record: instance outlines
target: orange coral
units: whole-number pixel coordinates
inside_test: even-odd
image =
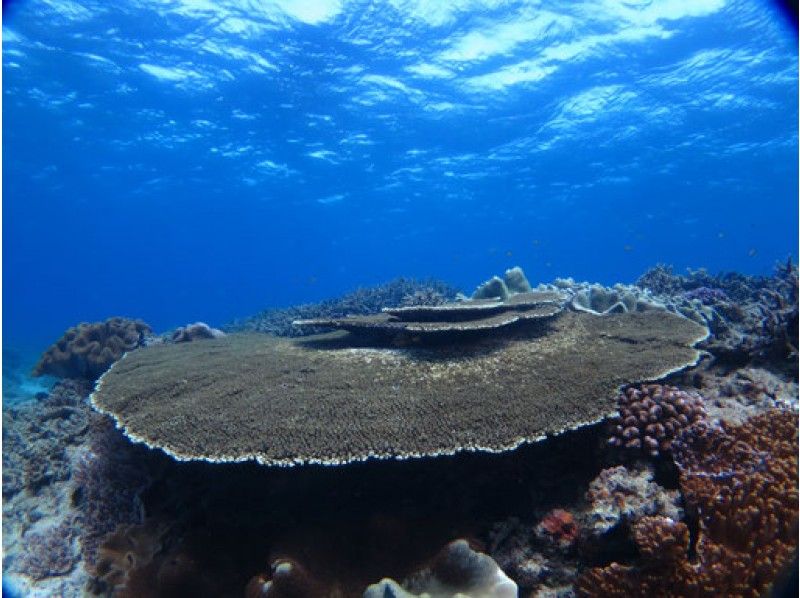
[[[578,536],[578,527],[574,517],[571,513],[562,509],[552,509],[541,521],[537,526],[539,532],[545,534],[560,546],[565,547],[572,545]]]
[[[697,519],[699,527],[694,557],[690,557],[689,530],[685,524],[661,517],[643,517],[632,529],[641,557],[640,563],[630,566],[613,563],[607,567],[591,569],[578,580],[578,590],[584,596],[728,596],[757,597],[764,593],[796,553],[798,517],[798,432],[796,415],[790,411],[775,409],[751,419],[741,426],[724,425],[717,429],[695,427],[673,446],[688,514]]]

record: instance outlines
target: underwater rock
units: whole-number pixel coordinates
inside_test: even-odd
[[[787,410],[773,410],[750,419],[740,427],[723,424],[718,428],[690,428],[673,450],[680,475],[680,485],[688,514],[698,525],[692,556],[689,552],[690,533],[687,524],[665,517],[645,517],[634,525],[633,535],[641,557],[635,564],[626,565],[615,563],[589,570],[577,582],[578,595],[607,597],[636,595],[673,597],[694,596],[741,596],[755,598],[764,594],[796,556],[798,541],[798,440],[797,413]]]
[[[629,386],[618,397],[619,414],[611,419],[612,431],[609,441],[611,445],[641,451],[654,457],[669,452],[673,441],[685,429],[705,419],[704,399],[696,394],[683,391],[673,386],[654,384],[647,384],[639,387]]]
[[[197,322],[179,328],[174,331],[171,337],[171,341],[176,343],[187,342],[202,339],[220,338],[226,334],[220,330],[213,328],[202,322]]]
[[[457,540],[448,544],[433,560],[430,566],[412,575],[401,585],[390,579],[385,579],[368,587],[364,594],[364,598],[422,598],[433,596],[440,598],[518,598],[518,586],[506,576],[491,557],[473,550],[466,540]]]
[[[502,451],[602,419],[614,412],[613,397],[620,384],[657,378],[696,362],[699,355],[692,345],[707,334],[706,329],[686,319],[664,312],[632,313],[600,317],[565,311],[560,317],[549,320],[545,330],[519,330],[505,335],[433,348],[388,349],[350,346],[342,332],[297,341],[259,335],[233,335],[204,342],[155,346],[130,353],[101,378],[91,399],[95,408],[112,416],[130,439],[160,448],[177,459],[196,459],[223,462],[253,460],[274,466],[305,463],[339,464],[371,458],[403,458],[451,454],[465,450]]]
[[[66,331],[62,337],[43,354],[33,371],[33,376],[51,375],[56,377],[94,380],[126,352],[143,345],[145,336],[152,332],[151,328],[141,320],[133,320],[115,316],[103,322],[83,323]]]

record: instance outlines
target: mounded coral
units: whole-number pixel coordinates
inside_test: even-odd
[[[640,561],[630,565],[615,563],[588,571],[580,579],[577,586],[580,594],[586,596],[659,596],[670,597],[701,596],[761,597],[796,556],[798,543],[798,433],[796,412],[787,410],[770,410],[738,426],[723,424],[718,428],[692,427],[672,448],[680,474],[680,484],[690,521],[697,521],[694,547],[690,546],[691,533],[687,524],[664,517],[645,517],[634,525],[633,535],[640,552]]]
[[[130,353],[103,376],[91,398],[96,408],[113,416],[129,437],[162,449],[179,459],[198,459],[223,462],[253,459],[265,464],[288,465],[307,463],[339,464],[371,458],[403,458],[449,454],[471,450],[501,451],[607,417],[613,410],[613,394],[622,383],[657,378],[696,361],[699,353],[691,345],[706,334],[705,329],[686,319],[663,312],[618,315],[603,318],[566,311],[548,323],[546,330],[524,330],[471,343],[420,349],[387,349],[351,346],[346,335],[336,333],[299,341],[254,335],[238,335],[180,346],[165,344]]]
[[[83,323],[66,331],[62,337],[43,354],[33,371],[33,376],[51,375],[56,377],[95,380],[126,352],[143,345],[145,336],[152,332],[151,328],[141,320],[133,320],[115,316],[103,322]]]
[[[492,558],[472,549],[467,541],[462,539],[451,542],[435,557],[429,566],[410,576],[402,585],[391,579],[385,579],[368,587],[364,594],[364,598],[423,598],[429,596],[444,598],[516,598],[518,594],[517,585],[507,577]]]
[[[705,419],[704,399],[696,394],[683,391],[673,386],[649,384],[639,387],[629,386],[617,398],[619,414],[611,419],[612,435],[609,441],[610,445],[640,450],[652,456],[670,452],[673,441],[684,429]]]
[[[220,330],[211,327],[203,322],[197,322],[176,329],[171,336],[171,340],[176,343],[187,342],[203,339],[221,338],[225,334]]]

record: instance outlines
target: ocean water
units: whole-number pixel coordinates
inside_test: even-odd
[[[265,307],[313,301],[401,276],[438,277],[466,290],[512,265],[522,265],[533,283],[564,276],[607,283],[633,280],[655,263],[762,274],[797,251],[797,50],[795,26],[778,5],[752,0],[594,2],[410,1],[152,1],[24,0],[4,4],[3,31],[3,264],[4,346],[35,356],[72,324],[119,315],[143,318],[159,331],[200,319],[217,326]]]

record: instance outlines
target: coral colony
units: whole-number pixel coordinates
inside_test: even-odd
[[[320,304],[265,311],[217,330],[200,321],[157,336],[143,321],[120,318],[73,327],[43,355],[34,373],[61,378],[46,394],[3,411],[4,591],[32,596],[81,595],[132,597],[229,596],[253,598],[603,596],[760,596],[784,583],[798,547],[797,268],[788,263],[771,277],[713,276],[700,270],[681,277],[659,265],[633,285],[604,286],[561,279],[533,287],[520,267],[491,278],[468,297],[437,281],[400,280]]]

